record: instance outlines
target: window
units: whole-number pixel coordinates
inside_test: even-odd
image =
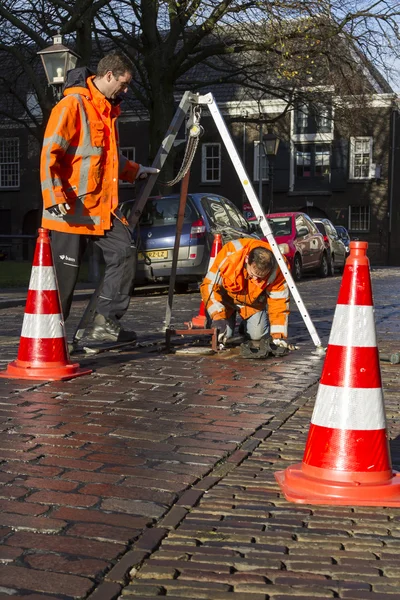
[[[221,147],[219,143],[204,143],[202,146],[202,183],[213,182],[220,182],[221,178]]]
[[[362,180],[369,179],[372,175],[372,137],[354,137],[350,139],[350,179]]]
[[[297,215],[296,218],[296,232],[299,237],[302,237],[309,234],[309,228],[308,228],[306,220],[304,219],[302,215]]]
[[[370,206],[349,206],[349,231],[369,231],[370,225]]]
[[[316,116],[317,132],[326,132],[330,131],[331,127],[331,117],[329,108],[327,106],[319,105],[316,110]]]
[[[225,201],[225,208],[235,228],[249,233],[249,226],[246,220],[234,205],[228,201]]]
[[[203,206],[205,200],[207,206],[206,211],[209,218],[211,222],[215,225],[219,225],[223,227],[231,227],[231,225],[229,217],[222,202],[216,198],[209,197],[202,200]]]
[[[120,153],[126,158],[131,161],[135,162],[135,147],[121,147],[120,149]],[[125,181],[119,181],[119,185],[122,186],[129,186],[134,185],[129,182]]]
[[[19,144],[19,138],[2,138],[0,141],[0,189],[19,188],[20,184]]]
[[[259,181],[259,169],[260,161],[259,163],[260,157],[259,153],[260,147],[260,142],[255,140],[254,145],[254,164],[253,175],[254,181]],[[268,181],[269,177],[268,176],[268,159],[265,153],[263,145],[261,143],[261,157],[262,179],[264,181]]]
[[[313,178],[320,179],[330,179],[330,144],[299,144],[295,146],[296,150],[295,154],[296,162],[296,178],[299,179]]]
[[[303,133],[307,132],[308,126],[309,115],[308,106],[305,104],[301,105],[300,105],[296,111],[296,129],[297,133]]]
[[[306,134],[329,133],[332,131],[333,120],[332,119],[332,108],[324,104],[318,103],[312,104],[300,104],[295,111],[295,134]]]

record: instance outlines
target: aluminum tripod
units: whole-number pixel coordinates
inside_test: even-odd
[[[186,90],[183,96],[164,139],[153,162],[152,166],[161,170],[168,156],[178,132],[186,117],[193,114],[194,106],[206,106],[213,119],[239,178],[248,200],[284,276],[290,291],[318,352],[323,354],[322,344],[289,270],[276,242],[270,227],[255,192],[217,105],[211,93],[204,95],[194,94]],[[154,174],[149,177],[134,203],[129,219],[129,223],[132,228],[136,226],[147,200],[157,179],[158,174]],[[92,297],[78,326],[74,339],[78,331],[82,332],[90,321],[84,322],[85,316],[92,319],[101,285],[99,285]],[[172,266],[172,279],[174,280],[176,271],[176,262]],[[89,307],[92,303],[93,310],[89,312]],[[97,291],[97,297],[93,298]]]

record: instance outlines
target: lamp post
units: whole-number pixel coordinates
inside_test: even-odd
[[[275,158],[277,154],[279,146],[280,141],[279,137],[272,133],[269,133],[263,136],[263,143],[264,151],[268,159],[269,171],[269,198],[268,215],[273,211],[273,189],[274,167]]]
[[[63,45],[61,33],[59,31],[53,38],[53,45],[39,51],[37,54],[41,57],[48,82],[48,85],[53,87],[55,98],[56,96],[57,101],[61,99],[62,95],[62,86],[66,79],[67,72],[75,67],[80,56],[70,49]]]

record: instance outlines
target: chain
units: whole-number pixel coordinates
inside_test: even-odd
[[[173,180],[166,182],[166,185],[171,186],[171,187],[183,179],[189,170],[193,161],[194,156],[198,146],[199,139],[203,132],[203,129],[200,124],[201,108],[200,106],[193,107],[191,116],[189,120],[188,129],[188,138],[182,163],[178,173]]]

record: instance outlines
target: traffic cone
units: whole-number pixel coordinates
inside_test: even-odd
[[[203,300],[201,300],[199,311],[198,315],[192,318],[191,322],[191,326],[195,328],[205,328],[207,319],[206,309]],[[214,234],[214,238],[211,250],[208,268],[208,272],[213,264],[216,256],[223,246],[221,234],[217,233],[218,234]]]
[[[366,255],[367,242],[350,242],[350,256],[346,262],[326,355],[302,463],[294,465],[274,474],[287,500],[298,503],[334,505],[378,506],[400,506],[400,473],[393,472],[386,428],[386,421],[375,327],[372,294],[368,259]]]
[[[69,359],[68,348],[51,250],[49,234],[47,229],[39,228],[33,263],[17,359],[7,365],[7,369],[0,373],[0,377],[4,378],[38,380],[60,380],[69,379],[82,375],[89,374],[93,371],[86,369],[80,369],[78,363],[71,363]]]

